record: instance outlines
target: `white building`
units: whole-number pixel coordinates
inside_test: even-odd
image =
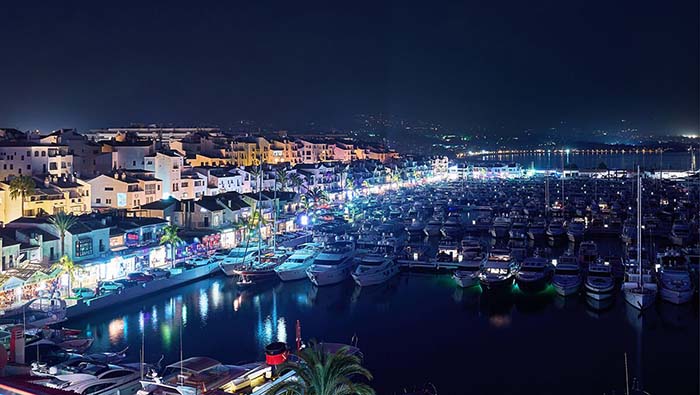
[[[170,196],[180,199],[179,185],[181,182],[181,174],[184,163],[184,156],[174,151],[159,151],[145,157],[144,169],[153,173],[155,177],[161,180],[163,184],[163,197],[167,198]],[[173,191],[178,190],[178,192]]]

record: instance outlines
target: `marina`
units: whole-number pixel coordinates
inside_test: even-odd
[[[561,173],[504,176],[456,171],[426,180],[388,184],[320,200],[299,215],[306,229],[264,238],[262,221],[253,221],[240,245],[187,258],[178,268],[153,270],[128,276],[137,286],[104,285],[68,306],[53,302],[54,322],[72,332],[36,333],[44,348],[31,353],[36,340],[26,341],[26,361],[43,369],[33,384],[82,391],[85,385],[51,367],[58,349],[76,354],[67,361],[82,361],[79,372],[96,363],[93,381],[99,386],[102,374],[124,369],[123,393],[156,394],[187,391],[184,387],[207,388],[225,393],[269,394],[276,384],[297,379],[290,373],[279,374],[270,360],[270,347],[294,358],[299,347],[314,340],[353,345],[362,351],[362,364],[374,373],[373,387],[380,393],[399,393],[407,388],[433,387],[443,393],[460,393],[458,355],[469,355],[481,362],[468,365],[475,378],[468,387],[484,394],[514,391],[500,379],[505,370],[517,382],[528,379],[534,392],[605,393],[622,385],[623,356],[637,362],[626,367],[637,385],[654,394],[693,388],[697,362],[689,351],[698,346],[698,196],[698,176],[672,180],[655,179],[640,171],[621,177],[565,176]],[[566,364],[524,367],[528,354],[549,353],[558,361],[563,341],[570,355]],[[594,363],[599,380],[571,389],[563,377]],[[673,369],[657,358],[660,351],[688,356]]]

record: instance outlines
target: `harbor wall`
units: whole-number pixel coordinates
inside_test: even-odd
[[[109,294],[86,300],[80,300],[74,305],[67,307],[67,318],[73,318],[82,315],[94,312],[98,310],[127,302],[139,298],[147,297],[156,293],[194,281],[213,274],[218,274],[220,270],[218,263],[209,263],[209,264],[190,269],[177,274],[173,274],[169,278],[154,280],[131,288],[127,288],[122,292]]]

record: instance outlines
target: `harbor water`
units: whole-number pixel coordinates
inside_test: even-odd
[[[162,355],[165,363],[172,363],[184,356],[209,356],[230,364],[262,360],[264,346],[275,340],[295,345],[295,322],[300,320],[303,339],[348,343],[356,336],[367,366],[376,378],[372,383],[378,394],[400,394],[404,389],[433,383],[441,394],[502,394],[521,393],[544,394],[600,394],[623,393],[625,384],[625,352],[628,358],[630,379],[641,380],[645,390],[653,394],[698,394],[698,302],[680,306],[660,302],[642,315],[618,294],[612,304],[602,310],[591,309],[584,296],[561,298],[550,288],[538,294],[524,294],[515,287],[511,292],[497,297],[481,291],[479,287],[461,290],[447,274],[405,272],[382,285],[360,289],[351,280],[334,286],[317,288],[306,280],[262,286],[258,289],[239,290],[233,278],[212,277],[169,291],[69,322],[65,326],[84,330],[96,339],[91,351],[119,350],[128,347],[133,360],[137,360],[143,340],[147,362],[156,362]],[[602,252],[619,244],[615,241],[601,247]]]

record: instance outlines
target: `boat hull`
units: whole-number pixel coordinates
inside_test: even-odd
[[[467,288],[475,286],[479,284],[479,281],[478,276],[474,275],[460,275],[454,274],[452,277],[460,288]]]
[[[675,304],[682,304],[687,303],[691,300],[694,293],[693,289],[683,290],[674,290],[662,287],[660,291],[660,295],[663,300],[670,303]]]
[[[362,287],[376,285],[381,284],[389,280],[395,276],[399,273],[399,267],[396,265],[392,265],[392,266],[381,271],[376,272],[372,273],[366,273],[360,274],[352,273],[352,277],[356,284]]]
[[[285,270],[280,270],[276,272],[281,281],[295,281],[305,279],[307,278],[306,270],[308,269],[308,266],[302,267]]]
[[[629,287],[625,287],[623,290],[625,301],[637,309],[642,310],[649,308],[654,302],[656,298],[657,293],[648,289],[640,289],[636,284]]]
[[[506,278],[500,278],[496,279],[488,278],[479,278],[479,283],[483,289],[494,292],[502,292],[510,290],[512,287],[514,280],[512,276]]]
[[[554,289],[555,289],[556,293],[562,296],[568,296],[577,294],[579,291],[581,286],[581,282],[580,280],[576,282],[556,281],[556,277],[552,283]]]

